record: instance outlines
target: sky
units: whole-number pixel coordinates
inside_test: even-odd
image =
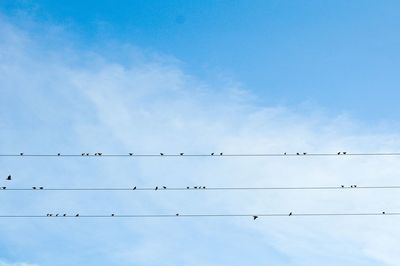
[[[398,33],[400,4],[394,1],[250,1],[155,1],[63,1],[7,1],[0,1],[0,153],[129,153],[268,153],[299,152],[395,152],[400,150],[398,90],[399,38]],[[247,217],[155,219],[0,219],[0,266],[129,265],[315,265],[399,265],[398,240],[400,236],[397,217],[261,217],[255,221]],[[342,184],[375,185],[398,185],[397,157],[318,157],[288,158],[171,158],[62,158],[0,157],[0,187],[84,187],[223,186],[334,186]],[[399,197],[396,191],[365,190],[347,191],[182,191],[94,192],[50,191],[0,191],[0,215],[60,213],[104,214],[204,213],[264,213],[363,212],[400,211]],[[14,177],[11,182],[4,179],[10,174]]]

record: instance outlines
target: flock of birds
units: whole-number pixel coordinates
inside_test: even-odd
[[[90,153],[89,153],[83,152],[85,153],[81,153],[80,156],[102,156],[103,154],[102,152]],[[303,152],[289,153],[285,152],[281,155],[299,155],[297,156],[304,155],[308,155],[308,153],[307,152]],[[215,153],[217,152],[213,152],[208,155],[213,156],[223,156],[224,154],[223,152]],[[335,154],[339,155],[345,155],[349,154],[345,151],[340,151]],[[160,156],[168,155],[172,155],[176,156],[177,154],[168,154],[160,152],[159,155]],[[128,153],[125,155],[134,156],[136,155],[133,153]],[[22,152],[18,154],[21,156],[27,155],[26,154]],[[63,154],[61,153],[57,153],[57,156],[63,156]],[[183,156],[186,154],[182,152],[178,155]]]

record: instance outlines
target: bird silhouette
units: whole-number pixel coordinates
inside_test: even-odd
[[[287,155],[286,151],[285,153],[284,151],[284,155]]]
[[[110,215],[113,217],[116,215],[112,214]]]
[[[203,185],[203,189],[206,189],[205,185],[204,187]]]
[[[179,216],[179,213],[176,213],[176,216]]]
[[[220,155],[221,156],[224,154],[221,152]]]
[[[305,152],[303,152],[303,155],[307,155],[307,153]]]
[[[89,156],[89,153],[86,153],[86,156]]]
[[[8,175],[6,179],[7,180],[11,180],[12,179],[11,175]]]
[[[194,186],[194,189],[197,189],[197,186]]]
[[[386,214],[384,210],[382,213],[382,214]]]
[[[136,186],[135,187],[134,185],[133,190],[136,190]]]
[[[292,216],[292,212],[291,213],[290,211],[289,216]]]
[[[214,154],[214,152],[210,154],[213,156]]]
[[[79,213],[75,215],[75,217],[79,217]]]
[[[32,187],[32,189],[36,190],[36,187]]]
[[[181,156],[185,155],[183,154],[185,153],[180,153]]]
[[[190,189],[190,187],[185,187],[188,189]]]
[[[85,154],[86,153],[82,153],[81,156],[84,156]]]
[[[57,217],[60,215],[58,214],[54,215]]]
[[[5,188],[7,187],[2,187],[3,190],[7,189]]]
[[[163,186],[163,189],[167,189],[167,187],[165,186]]]
[[[300,155],[300,153],[296,153],[296,155]]]
[[[130,156],[134,155],[132,154],[134,153],[129,153]]]
[[[156,185],[155,190],[158,190],[158,186],[157,187]]]
[[[61,154],[62,153],[58,153],[57,156],[60,156]]]
[[[342,152],[338,152],[337,155],[340,155],[341,153]]]
[[[64,217],[66,217],[66,214],[63,214]]]
[[[20,153],[20,156],[23,156],[24,154],[25,153]]]
[[[163,154],[165,153],[160,153],[161,156],[165,155]]]
[[[43,187],[39,187],[40,190],[43,190]]]
[[[344,185],[341,185],[342,188],[344,188]]]
[[[258,217],[259,216],[253,216],[253,220],[256,220]]]
[[[343,152],[344,155],[348,154],[346,153],[348,152]]]

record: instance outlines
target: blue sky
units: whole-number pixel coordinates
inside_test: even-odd
[[[398,33],[400,4],[395,1],[250,1],[196,1],[98,1],[0,1],[0,153],[79,153],[84,152],[135,153],[198,153],[221,151],[228,153],[299,152],[333,152],[346,150],[356,152],[391,152],[400,150],[398,90],[399,38]],[[400,231],[396,217],[346,218],[283,218],[253,220],[246,219],[38,220],[20,219],[0,220],[0,266],[129,265],[352,265],[399,265],[400,259],[397,250]],[[305,186],[350,184],[371,185],[397,185],[399,173],[397,158],[296,158],[285,160],[278,158],[217,159],[173,158],[164,159],[78,158],[0,158],[0,185],[12,187],[67,187],[182,186],[203,184],[209,186]],[[142,193],[118,192],[20,192],[2,191],[0,195],[0,214],[76,213],[176,213],[331,212],[400,211],[400,202],[396,191],[319,192],[267,192]],[[3,179],[9,174],[14,175],[11,184]]]

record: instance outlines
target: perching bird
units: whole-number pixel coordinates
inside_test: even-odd
[[[215,153],[211,153],[212,157],[214,154]]]
[[[116,216],[113,214],[111,214],[111,216]]]
[[[181,156],[185,155],[183,154],[185,153],[180,153]]]
[[[203,185],[203,189],[206,189],[205,185],[204,187]]]
[[[155,190],[158,190],[158,186],[157,187],[156,185]]]
[[[303,152],[303,155],[307,155],[307,153],[305,152]]]
[[[84,156],[85,154],[86,153],[82,153],[81,156]]]
[[[134,153],[129,153],[130,156],[134,155],[132,154]]]
[[[66,217],[66,214],[63,214],[64,217]]]
[[[163,154],[165,153],[160,153],[161,156],[165,155]]]
[[[190,189],[190,187],[185,187],[188,189]]]
[[[89,153],[86,153],[86,156],[89,156]]]
[[[76,214],[75,217],[79,217],[79,214]]]
[[[36,187],[32,187],[32,189],[36,190]]]
[[[221,156],[224,154],[221,152],[220,155]]]
[[[165,186],[163,186],[163,189],[167,189],[167,187]]]
[[[179,213],[176,213],[176,216],[179,216]]]
[[[340,155],[341,153],[342,152],[338,152],[337,155]]]
[[[61,154],[62,153],[58,153],[57,156],[60,156]]]
[[[346,153],[348,152],[343,152],[344,155],[348,154]]]
[[[356,186],[358,185],[354,185],[354,188],[358,187]]]
[[[286,151],[285,153],[284,151],[284,155],[287,155]]]
[[[54,215],[58,217],[60,215],[58,214]]]
[[[353,185],[349,186],[352,188],[353,188]]]
[[[133,190],[136,190],[136,186],[135,187],[134,185]]]
[[[296,153],[296,155],[300,155],[300,153]]]
[[[289,216],[292,216],[292,212],[291,213],[290,211]]]
[[[43,187],[39,187],[40,190],[43,190]]]
[[[386,214],[383,210],[382,214]]]
[[[6,179],[7,180],[11,180],[11,178],[12,180],[11,175],[8,175]]]
[[[197,189],[197,186],[194,186],[194,189]]]
[[[2,187],[3,190],[7,189],[5,188],[7,187]]]
[[[25,153],[20,153],[20,156],[23,156],[24,154]]]
[[[253,216],[253,220],[256,220],[258,217],[259,216]]]
[[[344,188],[344,185],[341,185],[342,188]]]

